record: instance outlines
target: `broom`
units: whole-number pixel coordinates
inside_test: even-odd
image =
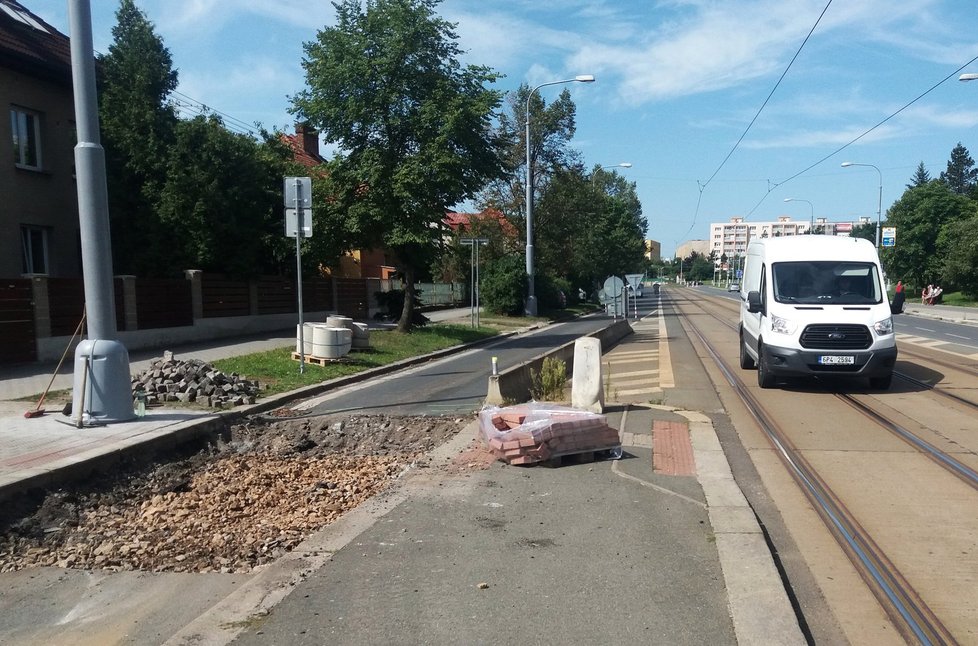
[[[58,374],[67,355],[72,346],[74,339],[81,331],[85,321],[87,311],[83,308],[83,314],[80,321],[67,346],[50,380],[34,410],[30,410],[24,413],[24,418],[33,418],[41,416],[46,412],[41,407],[55,379]]]

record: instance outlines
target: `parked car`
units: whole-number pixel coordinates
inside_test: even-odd
[[[638,288],[633,288],[631,284],[627,284],[627,288],[630,294],[637,298],[641,298],[643,294],[642,293],[642,289],[640,285]]]
[[[740,290],[740,284],[736,282],[733,282],[728,285],[727,290],[729,292],[739,292]]]

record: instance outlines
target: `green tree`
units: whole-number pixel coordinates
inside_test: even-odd
[[[944,279],[944,259],[949,247],[947,234],[942,235],[942,231],[949,225],[967,219],[975,214],[976,204],[967,198],[952,191],[945,182],[934,181],[909,189],[888,209],[886,225],[896,227],[897,239],[895,247],[881,249],[881,259],[888,275],[916,289],[931,283],[941,283]]]
[[[436,15],[437,0],[377,0],[363,4],[358,0],[336,2],[336,25],[319,30],[316,41],[304,43],[307,89],[293,97],[293,110],[341,149],[330,169],[338,203],[348,208],[362,246],[391,248],[405,283],[404,307],[397,330],[408,331],[415,302],[415,278],[418,267],[428,267],[446,208],[471,198],[502,171],[492,121],[501,102],[501,93],[486,87],[499,76],[483,66],[463,66],[454,26]]]
[[[931,177],[924,164],[923,161],[921,161],[911,179],[910,183],[906,185],[908,189],[924,185],[931,181]]]
[[[698,281],[702,282],[711,280],[713,277],[714,265],[710,258],[694,251],[685,261],[689,266],[684,278],[688,280]]]
[[[190,267],[242,276],[254,276],[266,271],[277,270],[282,259],[268,252],[277,248],[284,253],[281,208],[282,177],[285,167],[282,149],[270,143],[262,144],[247,136],[233,133],[225,129],[219,117],[201,117],[179,122],[176,129],[176,139],[169,154],[165,185],[161,193],[159,209],[161,220],[169,231],[170,261],[167,266],[182,268]]]
[[[940,181],[945,184],[954,192],[960,195],[967,195],[974,190],[978,181],[978,172],[968,151],[959,141],[952,151],[946,170],[940,174]]]
[[[131,0],[121,0],[116,16],[117,24],[112,28],[113,40],[106,55],[100,57],[100,91],[99,106],[102,143],[105,150],[110,219],[115,272],[153,275],[165,263],[168,245],[155,208],[162,189],[169,148],[173,141],[177,118],[167,99],[177,84],[177,73],[172,67],[171,55],[155,32],[152,24]]]
[[[942,269],[944,280],[943,285],[950,284],[963,292],[968,298],[978,299],[978,216],[973,216],[948,224],[942,233],[939,243],[946,253]]]
[[[867,239],[875,245],[876,239],[876,230],[877,226],[875,222],[868,222],[866,223],[854,225],[850,233],[851,237]]]
[[[480,202],[501,209],[508,217],[525,222],[526,137],[525,132],[527,99],[532,88],[525,84],[507,95],[508,110],[499,115],[500,156],[504,164],[505,174],[489,184],[480,196]],[[543,192],[554,173],[578,161],[579,154],[568,146],[576,131],[576,107],[566,87],[554,102],[547,104],[538,92],[534,92],[529,102],[531,129],[531,161],[533,165],[534,190]]]

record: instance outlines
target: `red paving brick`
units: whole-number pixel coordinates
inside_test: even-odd
[[[665,475],[681,475],[688,476],[695,475],[695,466],[687,422],[678,422],[658,420],[654,420],[652,429],[653,435],[653,462],[654,472]]]

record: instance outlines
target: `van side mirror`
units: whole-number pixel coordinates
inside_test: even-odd
[[[760,292],[756,290],[748,291],[747,298],[747,310],[751,313],[757,313],[762,311],[762,305]]]

